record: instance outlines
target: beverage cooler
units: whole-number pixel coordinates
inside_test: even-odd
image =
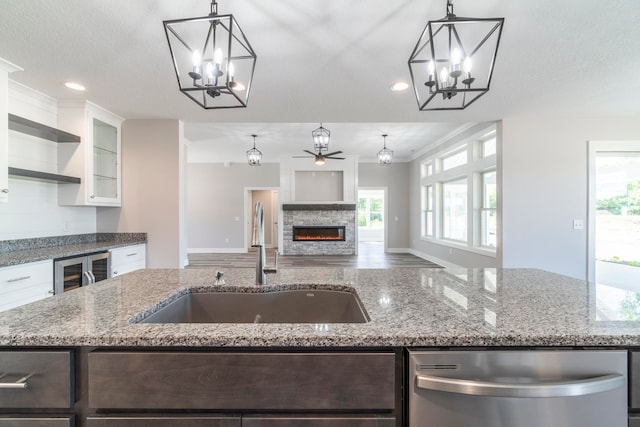
[[[74,257],[62,258],[54,260],[54,293],[59,294],[109,278],[110,272],[110,256],[109,252],[100,252],[78,257]]]

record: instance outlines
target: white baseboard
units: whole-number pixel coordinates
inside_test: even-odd
[[[408,249],[408,252],[414,255],[437,264],[443,267],[451,269],[458,269],[463,267],[441,259],[432,256],[418,251],[413,249]]]
[[[410,249],[408,248],[387,248],[385,252],[390,253],[410,253]]]
[[[187,252],[196,254],[197,253],[248,253],[244,248],[188,248]]]

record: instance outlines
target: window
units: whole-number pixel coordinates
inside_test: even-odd
[[[429,185],[430,186],[423,186],[422,205],[422,235],[430,237],[433,236],[433,186]]]
[[[468,155],[467,150],[465,145],[461,151],[457,151],[450,154],[447,154],[442,157],[442,170],[446,171],[465,164],[467,163],[468,159],[467,160]]]
[[[377,197],[360,197],[358,200],[358,227],[375,228],[382,228],[384,224],[383,221],[383,198]]]
[[[448,143],[440,151],[434,150],[421,161],[420,191],[421,237],[437,244],[457,247],[486,255],[495,254],[498,242],[497,199],[497,151],[498,147],[495,127],[491,127],[464,141],[459,141],[455,145]]]
[[[442,187],[443,215],[442,213],[443,223],[442,234],[443,238],[447,239],[463,241],[467,241],[467,205],[468,191],[467,178],[443,183]]]
[[[482,141],[481,144],[482,149],[481,150],[481,155],[483,158],[496,154],[496,141],[495,136],[494,136],[489,139]]]
[[[495,248],[497,243],[497,223],[496,219],[497,205],[496,176],[496,170],[481,173],[481,183],[482,201],[480,211],[481,215],[480,222],[480,242],[481,246]]]

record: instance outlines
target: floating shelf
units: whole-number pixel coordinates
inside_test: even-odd
[[[59,143],[81,143],[81,138],[79,136],[44,125],[18,116],[12,114],[8,114],[9,125],[9,129],[25,134],[48,140]]]
[[[59,183],[68,183],[77,184],[81,183],[81,178],[68,176],[49,173],[9,167],[8,172],[9,175],[19,177],[33,179],[43,181]]]

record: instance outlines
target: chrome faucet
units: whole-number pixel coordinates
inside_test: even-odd
[[[251,246],[257,248],[256,258],[256,284],[263,285],[267,283],[267,279],[266,275],[268,274],[277,272],[278,257],[278,251],[275,252],[275,265],[272,267],[266,267],[266,256],[264,238],[264,212],[262,202],[257,202],[255,206],[255,211],[253,221],[253,229]]]

